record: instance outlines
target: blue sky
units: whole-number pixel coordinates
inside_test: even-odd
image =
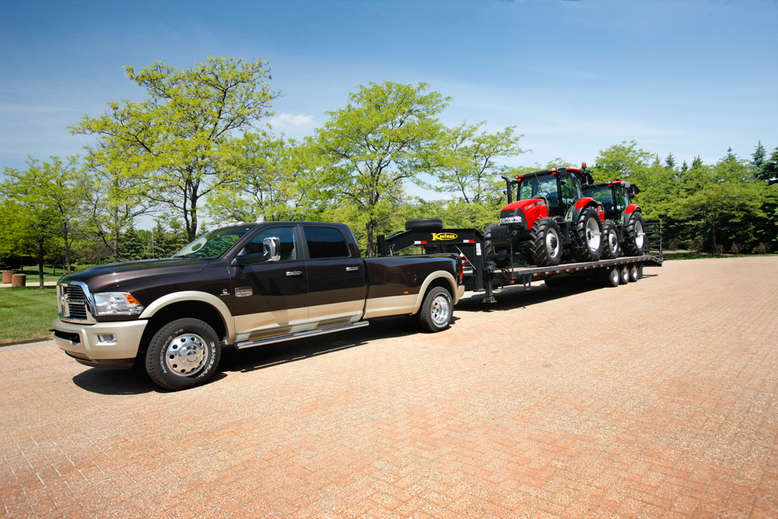
[[[675,1],[516,0],[444,1],[306,1],[220,2],[191,0],[186,2],[6,2],[0,17],[0,166],[21,167],[28,154],[40,158],[79,153],[88,138],[69,135],[67,128],[84,113],[99,114],[108,100],[139,99],[143,93],[125,78],[122,65],[145,66],[158,59],[183,68],[213,55],[269,59],[273,74],[272,86],[282,94],[274,104],[274,128],[296,138],[308,134],[326,119],[325,111],[341,108],[357,85],[373,81],[426,82],[452,100],[442,119],[448,124],[485,121],[491,130],[515,124],[529,152],[508,162],[516,164],[544,163],[556,157],[593,163],[600,149],[633,138],[646,150],[688,161],[698,154],[708,163],[722,157],[729,145],[740,157],[749,157],[760,139],[770,151],[778,145],[778,1],[679,0]]]

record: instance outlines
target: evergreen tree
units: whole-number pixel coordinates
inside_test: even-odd
[[[766,180],[771,184],[778,183],[778,148],[777,146],[771,155],[769,160],[763,165],[763,171],[761,179]]]
[[[752,156],[752,164],[758,169],[756,170],[761,170],[764,164],[764,160],[766,155],[766,151],[760,140]]]
[[[700,157],[696,156],[693,161],[691,167],[691,169],[698,169],[702,167],[703,167],[703,163]]]
[[[666,158],[665,160],[665,164],[667,169],[674,169],[676,164],[675,159],[672,154],[673,153],[669,153]]]
[[[684,160],[680,171],[684,173],[688,171],[689,167],[686,161]]]

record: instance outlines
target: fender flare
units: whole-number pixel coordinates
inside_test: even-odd
[[[233,317],[230,311],[226,304],[214,295],[206,292],[198,291],[180,291],[167,294],[155,300],[147,307],[143,311],[138,319],[151,319],[157,312],[170,305],[181,302],[190,302],[194,301],[201,302],[211,305],[218,311],[225,325],[227,338],[231,338],[235,336],[235,329]]]
[[[422,304],[428,288],[432,282],[441,279],[445,279],[449,284],[451,289],[453,305],[457,303],[457,284],[456,280],[452,274],[446,271],[439,270],[431,273],[426,277],[419,290],[414,308],[411,314],[417,314]]]

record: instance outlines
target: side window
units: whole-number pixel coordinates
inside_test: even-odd
[[[294,227],[271,227],[262,230],[256,235],[252,239],[245,247],[246,254],[263,253],[263,240],[268,237],[275,237],[279,238],[281,247],[280,248],[281,261],[295,260],[298,257],[295,237]]]
[[[626,208],[626,201],[623,192],[619,187],[614,190],[614,195],[616,210],[620,212]]]
[[[305,226],[304,231],[311,259],[324,258],[349,257],[350,255],[345,239],[339,229],[331,227],[309,226]]]
[[[563,176],[560,180],[562,202],[566,207],[574,204],[577,199],[575,187],[572,180],[567,176]]]

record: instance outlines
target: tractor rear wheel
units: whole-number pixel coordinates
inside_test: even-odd
[[[602,235],[602,226],[598,215],[592,207],[585,207],[579,214],[575,227],[579,245],[577,252],[577,256],[580,261],[596,261],[600,259]]]
[[[601,256],[604,259],[610,259],[618,257],[619,251],[619,239],[616,225],[613,221],[607,220],[603,225],[603,241],[602,239],[603,246]]]
[[[551,218],[541,218],[536,221],[530,234],[530,252],[533,263],[539,266],[547,266],[556,265],[560,263],[563,253],[563,248],[560,230],[558,224]]]
[[[630,215],[625,231],[624,249],[627,254],[632,256],[636,256],[644,254],[646,250],[647,243],[645,231],[645,223],[640,212],[636,211]]]

